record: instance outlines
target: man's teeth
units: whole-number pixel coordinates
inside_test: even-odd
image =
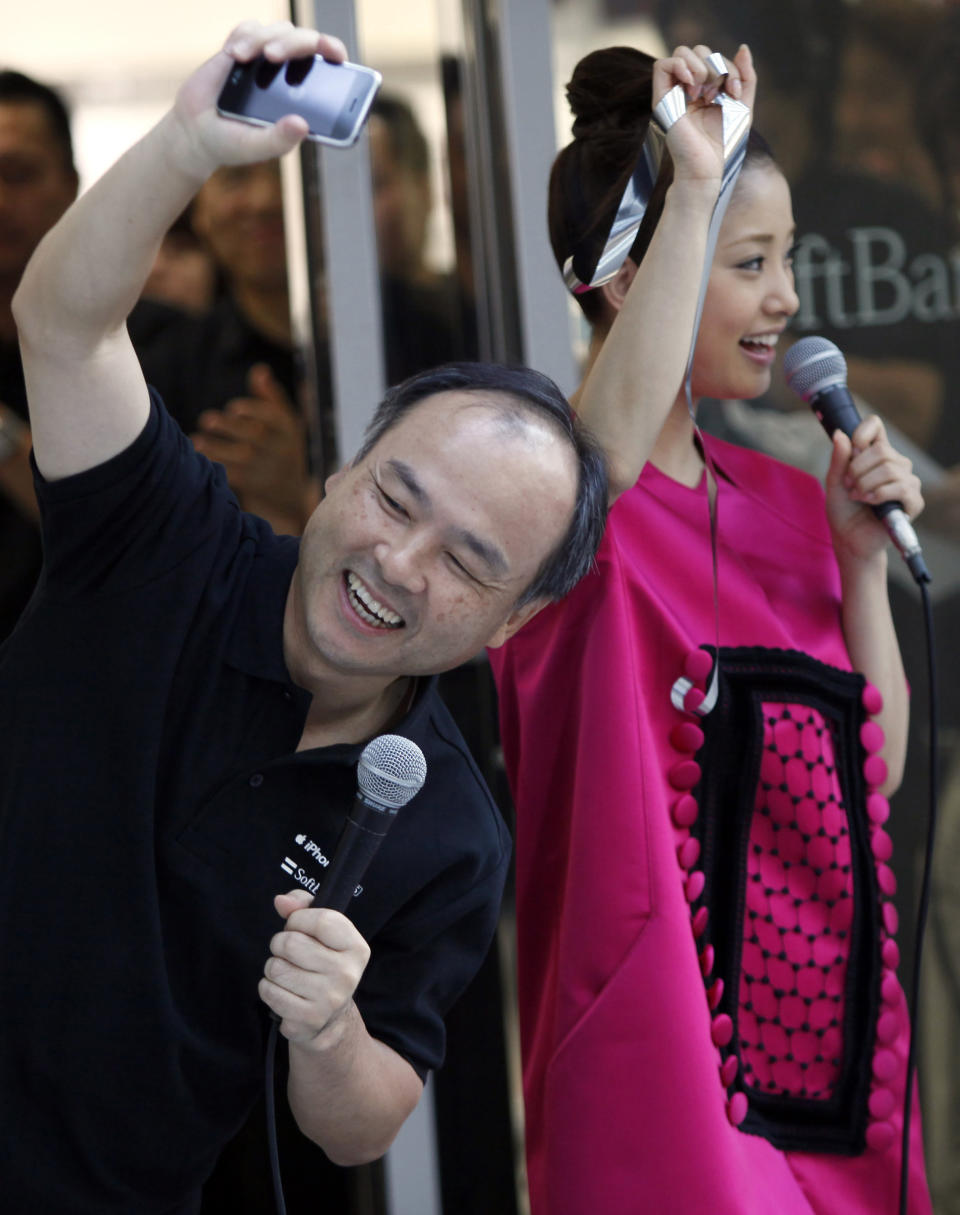
[[[358,615],[366,622],[375,626],[385,628],[399,628],[403,623],[402,618],[396,613],[376,601],[359,578],[351,572],[347,572],[347,580],[350,599]]]

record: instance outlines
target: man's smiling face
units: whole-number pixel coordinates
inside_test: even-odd
[[[552,428],[529,411],[516,412],[486,393],[449,390],[424,399],[389,428],[363,458],[328,479],[326,496],[307,525],[302,542],[286,636],[288,660],[307,684],[335,673],[391,678],[440,672],[467,660],[488,644],[500,644],[532,614],[537,605],[515,606],[548,554],[560,543],[571,520],[578,472],[572,447]]]

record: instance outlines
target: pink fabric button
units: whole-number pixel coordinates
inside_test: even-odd
[[[869,1124],[866,1133],[866,1142],[871,1149],[878,1152],[883,1152],[893,1143],[895,1136],[895,1130],[892,1124],[886,1121],[879,1121]]]
[[[884,795],[875,792],[868,795],[866,802],[866,810],[871,822],[879,826],[886,822],[889,817],[890,809],[888,800]]]
[[[811,840],[807,848],[807,857],[810,864],[814,869],[827,870],[833,862],[835,854],[835,845],[826,837],[818,836]]]
[[[788,961],[776,957],[768,959],[768,977],[775,991],[791,991],[794,984],[794,970]]]
[[[685,869],[689,870],[695,865],[700,855],[700,844],[698,840],[691,836],[682,843],[678,848],[678,859],[681,866]]]
[[[881,1014],[877,1020],[876,1033],[877,1040],[885,1045],[889,1045],[896,1039],[898,1032],[898,1019],[895,1013],[887,1011]]]
[[[835,791],[836,785],[836,776],[822,766],[817,765],[810,774],[812,790],[816,799],[825,803]]]
[[[807,938],[798,932],[792,932],[785,935],[784,942],[784,951],[787,955],[787,959],[795,968],[808,968],[812,958],[812,948]],[[798,977],[798,991],[799,989],[799,975]]]
[[[800,749],[801,737],[800,730],[796,722],[790,718],[779,718],[773,727],[773,739],[777,749],[782,755],[793,755]]]
[[[823,1062],[819,1063],[813,1062],[802,1074],[801,1082],[811,1095],[827,1097],[832,1096],[837,1075],[836,1068],[830,1063]]]
[[[786,781],[790,795],[796,799],[802,799],[811,792],[811,776],[805,762],[801,759],[792,758],[787,760],[785,767]]]
[[[671,744],[678,752],[693,754],[703,745],[704,737],[703,731],[693,722],[684,722],[677,725],[671,730],[670,737]]]
[[[868,786],[872,788],[878,788],[886,782],[888,771],[885,760],[879,755],[870,755],[864,762],[863,768],[864,778]]]
[[[726,1014],[721,1014],[712,1020],[711,1029],[711,1039],[716,1046],[721,1047],[728,1045],[732,1038],[733,1034],[733,1023],[731,1017]]]
[[[898,1072],[898,1064],[896,1056],[890,1050],[879,1050],[874,1054],[872,1069],[877,1080],[884,1083],[891,1081]]]
[[[778,1006],[777,999],[769,983],[760,982],[753,985],[751,991],[752,1003],[757,1015],[769,1021],[773,1020],[777,1016]]]
[[[829,836],[836,839],[845,833],[847,829],[846,815],[843,808],[833,803],[829,803],[823,808],[822,821],[823,826]]]
[[[699,782],[701,773],[699,765],[694,760],[683,760],[673,766],[668,773],[668,779],[671,786],[677,790],[688,790],[692,788]]]
[[[869,683],[865,685],[862,695],[862,702],[863,706],[868,713],[872,715],[877,715],[882,711],[883,705],[883,697],[879,690],[873,685]]]
[[[795,1031],[801,1029],[805,1021],[805,1015],[806,1007],[802,999],[798,996],[788,995],[781,1000],[781,1022],[786,1029]]]
[[[692,927],[694,936],[698,938],[703,935],[707,927],[709,916],[709,909],[705,906],[701,906],[692,917]]]
[[[788,793],[782,791],[778,788],[772,788],[767,795],[767,803],[773,821],[782,827],[792,823],[794,818],[794,802]]]
[[[896,894],[897,888],[897,884],[895,875],[893,871],[888,865],[881,863],[877,865],[877,873],[878,885],[882,893],[886,896],[891,898]]]
[[[872,833],[871,842],[871,847],[874,857],[879,861],[886,861],[891,858],[893,850],[893,845],[890,836],[883,830],[879,828]]]
[[[834,966],[824,975],[823,989],[825,994],[837,1001],[843,1000],[845,993],[845,983],[846,975],[845,968],[841,966]]]
[[[724,984],[722,979],[718,978],[714,982],[710,987],[707,992],[708,1005],[711,1011],[715,1010],[719,1005],[722,999],[724,991]]]
[[[776,925],[785,932],[796,928],[798,923],[797,911],[791,895],[773,894],[769,898],[770,912]]]
[[[781,1058],[789,1051],[789,1041],[788,1036],[784,1028],[775,1022],[768,1022],[761,1027],[761,1041],[764,1049],[771,1058]]]
[[[763,886],[769,891],[782,889],[785,883],[785,872],[781,859],[775,853],[764,851],[759,858],[759,869]]]
[[[823,986],[819,969],[810,965],[809,960],[804,965],[803,969],[799,970],[797,976],[797,991],[801,998],[815,1000],[823,994]],[[812,958],[812,949],[809,942],[805,942],[809,951],[810,958]]]
[[[883,728],[876,721],[865,721],[861,727],[860,734],[860,741],[865,751],[869,754],[873,754],[882,750],[885,741]]]
[[[697,819],[699,806],[695,798],[690,794],[685,794],[677,800],[672,809],[672,817],[676,826],[682,828],[689,828]]]
[[[830,908],[829,919],[829,924],[832,931],[837,934],[849,931],[853,917],[853,899],[849,897],[842,897]]]
[[[801,1086],[805,1084],[804,1074],[798,1064],[785,1058],[779,1058],[772,1066],[772,1073],[774,1081],[783,1092],[790,1094],[797,1094]]]
[[[821,823],[820,811],[815,801],[811,798],[805,798],[797,805],[796,816],[796,824],[800,832],[807,835],[815,835]]]
[[[705,876],[702,871],[695,870],[689,874],[684,886],[686,898],[689,903],[693,903],[699,898],[703,891],[705,884]]]
[[[713,946],[708,944],[699,955],[700,969],[705,979],[709,975],[713,968],[715,959],[715,951]]]
[[[729,1088],[736,1078],[739,1068],[739,1058],[735,1055],[730,1055],[723,1063],[720,1068],[720,1074],[721,1082],[724,1088]]]
[[[881,949],[881,955],[884,965],[895,971],[899,965],[900,961],[900,952],[896,940],[888,939],[883,942]]]
[[[700,689],[696,687],[692,687],[686,692],[683,702],[685,710],[690,713],[695,713],[705,699],[705,693]]]
[[[887,970],[883,975],[881,982],[881,1000],[885,1005],[892,1006],[899,1004],[899,994],[900,990],[896,975],[893,971]]]
[[[845,875],[839,868],[830,868],[819,876],[817,880],[817,892],[819,899],[829,905],[833,904],[847,893],[851,884],[849,879],[849,875]]]
[[[781,829],[778,835],[778,846],[781,857],[786,862],[794,864],[802,860],[804,853],[804,842],[800,832],[792,827]],[[799,879],[800,874],[796,875]]]
[[[874,1119],[881,1120],[888,1118],[893,1112],[896,1104],[894,1096],[890,1089],[878,1086],[871,1094],[868,1103],[869,1112]]]
[[[882,909],[882,915],[884,926],[889,934],[892,936],[896,935],[899,925],[899,920],[897,911],[895,905],[891,902],[884,902]]]
[[[732,1095],[727,1104],[727,1113],[728,1119],[733,1126],[739,1126],[746,1116],[748,1109],[748,1101],[746,1095],[742,1092],[737,1092]]]
[[[711,656],[705,651],[697,648],[689,653],[684,662],[684,673],[688,679],[696,683],[704,684],[712,672],[713,664]]]
[[[826,1030],[837,1015],[838,1010],[833,1000],[822,998],[814,998],[809,1010],[808,1021],[814,1031],[819,1032]]]
[[[745,898],[747,911],[754,916],[764,917],[770,914],[770,899],[764,887],[762,882],[750,881],[747,886]]]

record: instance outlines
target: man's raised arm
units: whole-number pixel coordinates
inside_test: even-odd
[[[14,299],[14,313],[20,338],[37,465],[47,479],[58,479],[100,464],[126,448],[142,430],[148,415],[148,395],[142,372],[126,331],[126,319],[139,296],[165,232],[213,170],[223,164],[251,163],[275,157],[294,148],[308,132],[305,120],[291,115],[266,129],[219,117],[215,102],[234,60],[246,62],[262,53],[275,62],[316,53],[338,62],[346,56],[340,40],[282,23],[266,26],[250,22],[237,26],[219,52],[195,72],[180,89],[173,108],[65,213],[36,249]]]

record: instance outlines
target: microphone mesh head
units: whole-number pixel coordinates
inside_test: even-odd
[[[846,383],[846,363],[843,355],[835,344],[829,340],[818,336],[811,336],[800,339],[788,350],[784,358],[784,371],[788,386],[808,402],[825,388],[831,385]]]
[[[358,763],[358,785],[365,796],[390,808],[397,809],[407,804],[425,783],[427,765],[421,749],[411,740],[399,735],[385,734],[372,739],[364,749]]]

